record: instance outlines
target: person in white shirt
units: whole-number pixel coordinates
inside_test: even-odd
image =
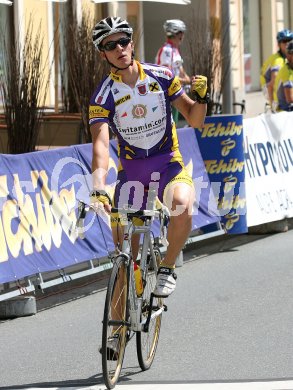
[[[173,20],[168,20],[164,23],[163,27],[166,34],[166,41],[162,47],[158,51],[156,56],[155,63],[162,66],[165,66],[172,70],[179,79],[183,87],[190,85],[190,78],[186,72],[183,66],[183,60],[179,50],[180,46],[183,41],[185,32],[186,30],[186,26],[184,22],[178,19],[171,19]],[[173,106],[172,113],[174,121],[177,125],[179,113]]]

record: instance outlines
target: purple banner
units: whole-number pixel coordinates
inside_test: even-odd
[[[88,194],[92,186],[91,170],[92,144],[86,144],[47,151],[43,151],[19,155],[0,155],[0,283],[10,282],[38,273],[61,269],[88,260],[105,256],[114,249],[111,232],[107,221],[96,217],[94,213],[88,213],[86,220],[86,231],[83,239],[79,237],[75,228],[77,212],[77,199],[89,202]],[[196,187],[197,199],[193,214],[193,229],[213,223],[218,220],[215,204],[202,158],[197,143],[196,137],[193,129],[185,128],[178,131],[180,145],[186,166],[192,175]],[[113,193],[117,176],[117,163],[116,142],[111,141],[110,162],[108,177],[108,192]]]

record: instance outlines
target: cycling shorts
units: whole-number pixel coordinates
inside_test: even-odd
[[[120,159],[120,163],[113,201],[114,206],[120,208],[126,205],[130,205],[135,209],[141,210],[146,208],[148,196],[148,189],[152,184],[157,190],[157,195],[160,201],[163,202],[165,190],[175,183],[183,182],[193,187],[193,182],[192,178],[187,171],[184,165],[181,154],[177,151],[176,156],[172,153],[149,157],[145,159],[129,160]],[[111,216],[111,226],[114,227],[119,223],[123,224],[122,219],[115,215]],[[134,224],[139,225],[139,220]]]

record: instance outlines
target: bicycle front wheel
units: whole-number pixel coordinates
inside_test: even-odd
[[[161,325],[161,321],[162,313],[150,321],[148,331],[146,332],[142,331],[137,333],[136,337],[137,347],[137,355],[140,366],[142,370],[146,370],[150,368],[153,362],[158,344]],[[149,254],[150,258],[148,260],[148,270],[146,278],[146,283],[143,294],[142,311],[142,320],[147,319],[150,310],[152,312],[163,307],[163,299],[161,298],[153,297],[153,302],[151,308],[151,294],[155,287],[157,268],[161,261],[161,254],[159,248],[154,248],[154,258]]]
[[[114,261],[112,270],[107,290],[104,311],[102,337],[102,362],[103,376],[105,384],[108,389],[114,388],[119,378],[122,366],[126,344],[128,327],[127,322],[127,304],[128,288],[127,267],[125,263],[125,259],[121,256],[118,256]]]

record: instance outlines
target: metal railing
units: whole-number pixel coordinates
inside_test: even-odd
[[[77,265],[71,266],[54,271],[42,273],[38,273],[13,282],[0,284],[0,301],[4,301],[19,296],[26,295],[30,293],[35,293],[36,290],[44,290],[47,288],[63,284],[108,270],[112,268],[112,263],[110,257],[103,257],[103,258],[88,260]],[[207,239],[219,236],[225,234],[224,230],[218,222],[217,226],[217,230],[211,232],[198,235],[194,235],[196,231],[192,232],[185,245],[187,247],[191,244]],[[161,244],[160,248],[163,254],[167,248]]]

